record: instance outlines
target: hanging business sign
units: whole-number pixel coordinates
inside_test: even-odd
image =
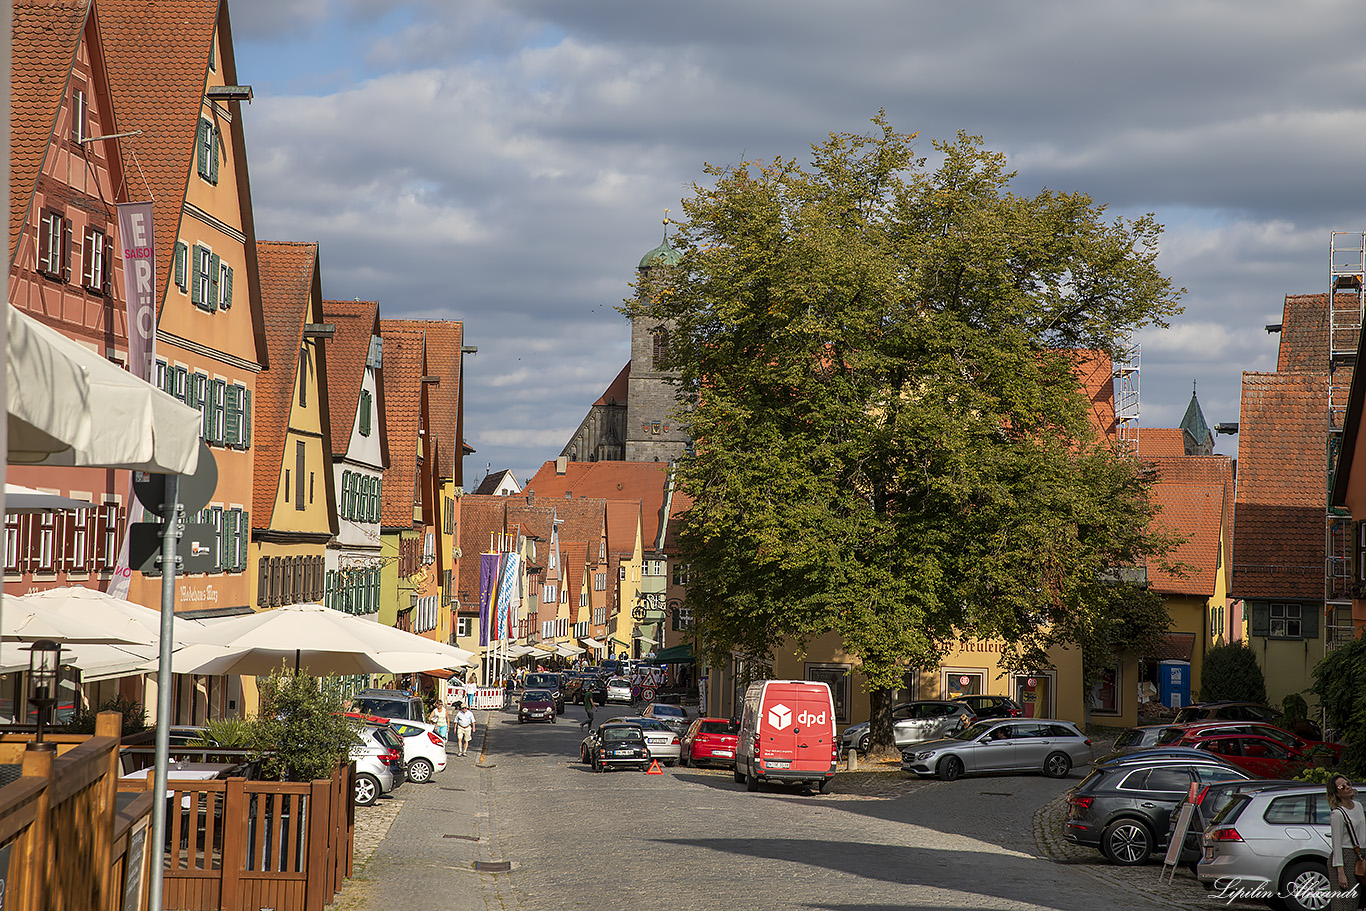
[[[153,202],[119,203],[117,210],[120,244],[122,253],[124,289],[127,309],[127,333],[129,349],[128,369],[141,379],[151,382],[154,378],[156,319],[155,302],[155,250],[153,236]]]

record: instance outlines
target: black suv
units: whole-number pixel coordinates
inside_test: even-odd
[[[563,714],[565,710],[565,697],[563,675],[555,672],[535,672],[526,675],[524,683],[524,690],[543,690],[551,692],[557,714]]]
[[[1068,813],[1064,823],[1064,837],[1073,843],[1096,848],[1112,863],[1125,866],[1145,863],[1151,853],[1164,847],[1169,835],[1171,813],[1184,798],[1191,784],[1203,785],[1227,781],[1252,779],[1251,774],[1213,756],[1206,758],[1172,756],[1146,759],[1141,752],[1095,766],[1083,781],[1067,795]]]
[[[1023,711],[1018,703],[1006,696],[988,695],[966,695],[955,697],[952,701],[967,703],[979,721],[998,718],[1023,717]]]

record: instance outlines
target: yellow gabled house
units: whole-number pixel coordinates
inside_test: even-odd
[[[338,530],[327,385],[325,342],[330,331],[323,319],[317,244],[311,243],[260,242],[257,248],[271,369],[262,373],[257,386],[254,446],[257,458],[251,550],[255,574],[254,604],[259,611],[290,604],[322,602],[324,593],[326,549]]]

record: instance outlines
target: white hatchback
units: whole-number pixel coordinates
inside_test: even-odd
[[[429,782],[434,773],[443,771],[447,765],[446,742],[436,733],[435,726],[422,722],[402,720],[393,720],[389,723],[404,740],[404,756],[408,780],[417,783]]]
[[[615,701],[630,704],[634,701],[630,681],[623,677],[612,677],[607,684],[607,702]]]

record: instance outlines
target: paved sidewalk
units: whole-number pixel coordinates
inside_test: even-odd
[[[393,799],[382,799],[373,806],[356,810],[353,875],[338,893],[331,911],[487,911],[493,907],[504,911],[518,907],[505,875],[483,872],[475,867],[500,859],[496,827],[492,812],[489,765],[484,761],[490,711],[478,711],[475,740],[467,756],[456,756],[453,743],[448,746],[448,767],[425,785],[404,784]]]

